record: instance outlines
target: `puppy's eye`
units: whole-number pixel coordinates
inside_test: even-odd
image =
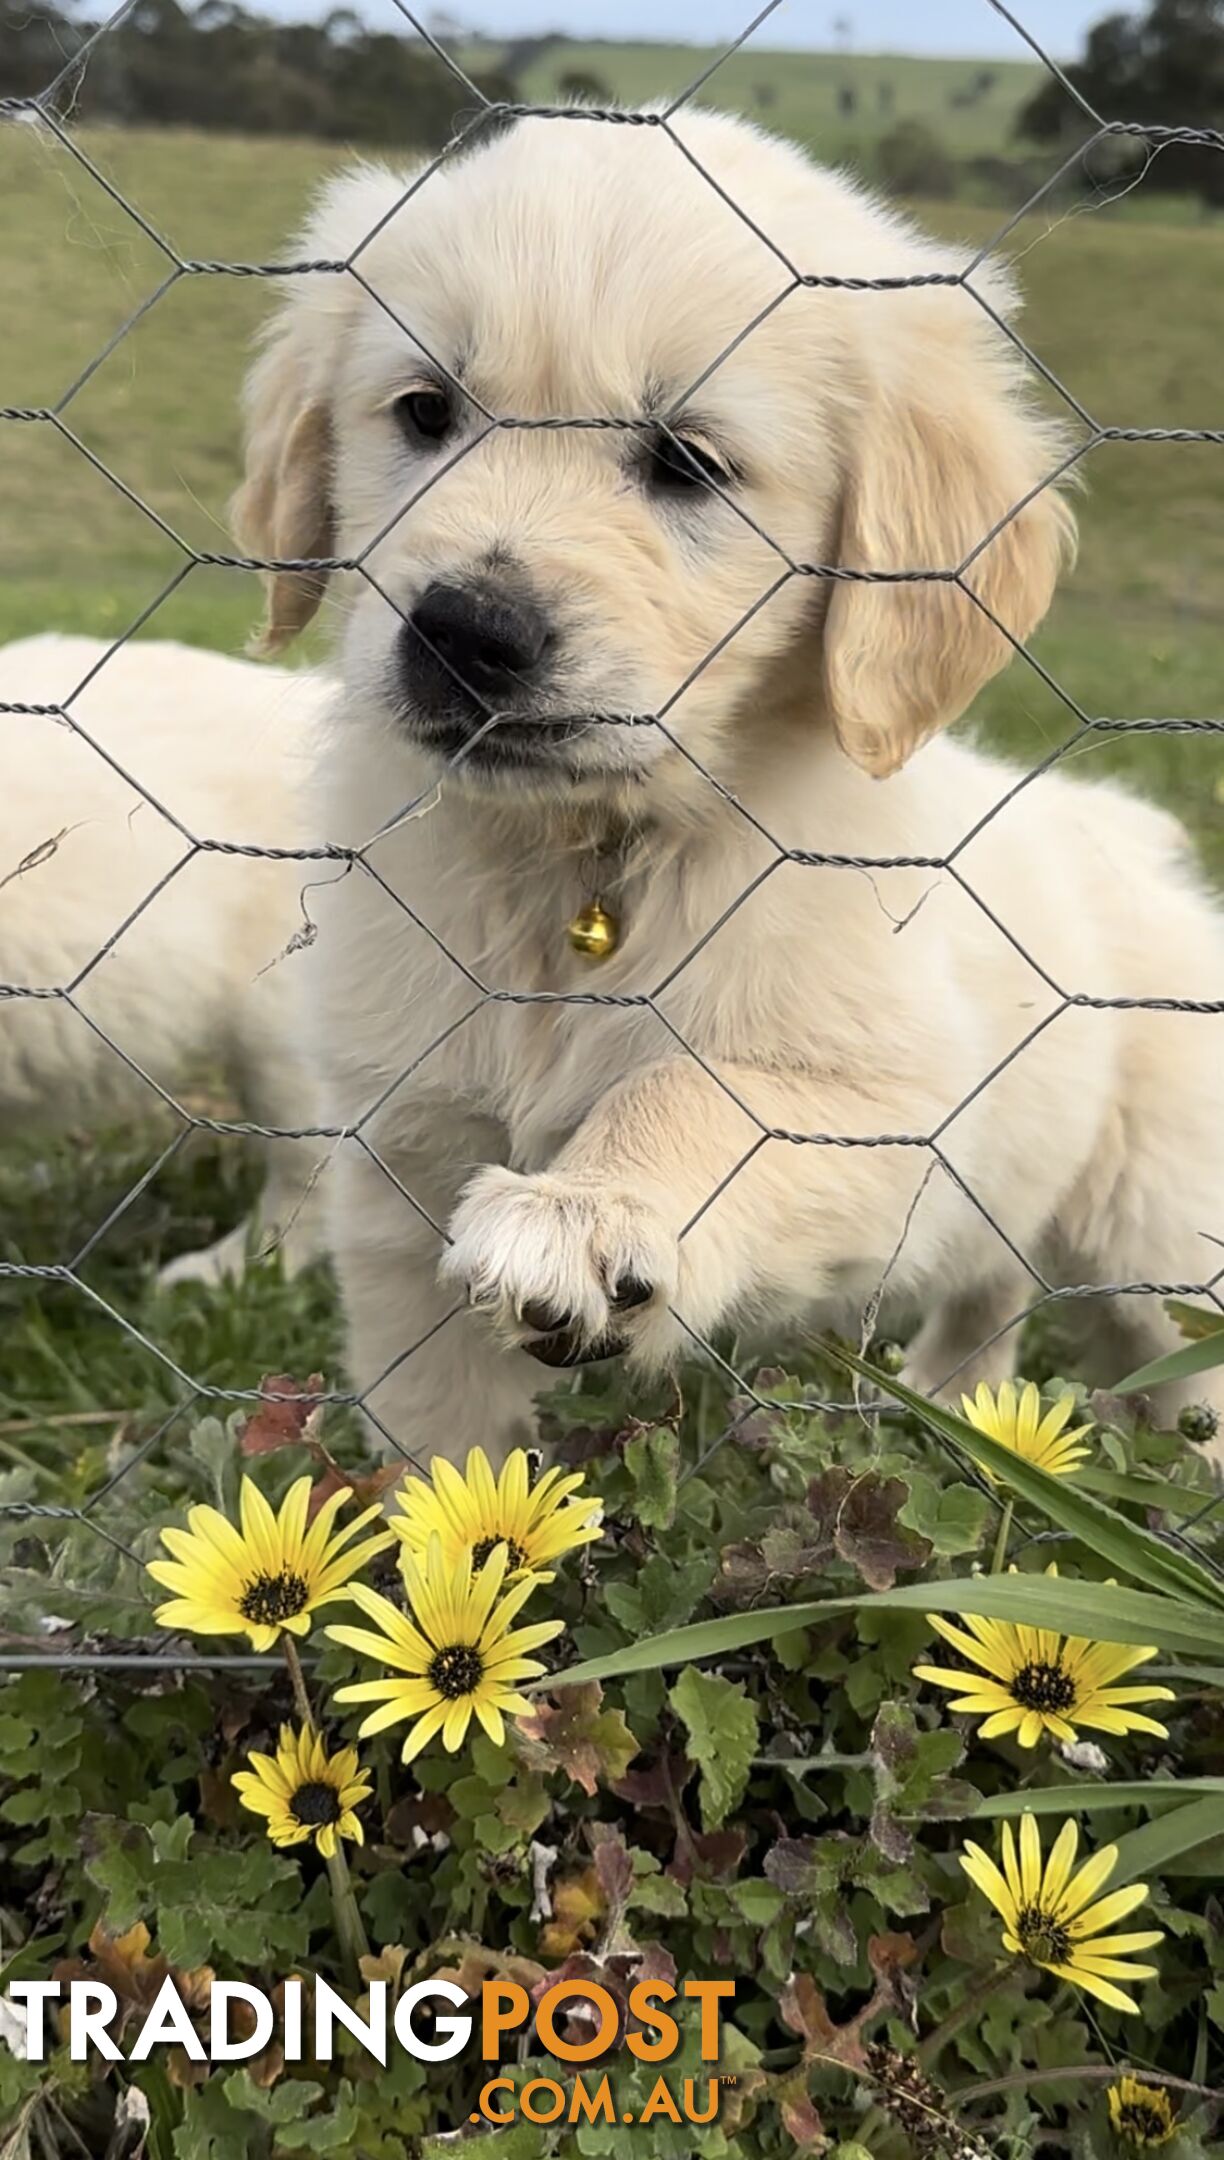
[[[661,431],[652,442],[647,469],[648,484],[658,493],[674,497],[685,494],[709,496],[711,488],[727,488],[732,478],[725,465],[705,446]]]
[[[409,441],[419,444],[440,444],[454,427],[455,415],[452,400],[447,390],[440,388],[412,390],[396,399],[391,409],[398,424]]]

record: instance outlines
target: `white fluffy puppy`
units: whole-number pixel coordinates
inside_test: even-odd
[[[0,702],[11,709],[0,716],[0,1127],[3,1136],[147,1115],[159,1095],[173,1102],[208,1072],[225,1076],[238,1097],[240,1117],[259,1126],[300,1127],[314,1123],[314,1102],[289,1015],[292,962],[275,963],[302,923],[301,887],[331,865],[253,859],[210,843],[304,846],[303,774],[310,759],[313,716],[327,692],[316,680],[164,642],[131,643],[109,656],[102,641],[48,634],[0,648]],[[271,1142],[260,1233],[283,1238],[286,1265],[297,1266],[316,1248],[314,1209],[303,1199],[319,1143]],[[241,1267],[249,1234],[243,1225],[206,1253],[185,1255],[166,1270],[167,1279],[213,1278]],[[66,703],[73,724],[48,709]]]
[[[328,1118],[355,1128],[337,1160],[330,1225],[349,1317],[353,1382],[398,1441],[455,1454],[514,1433],[548,1364],[622,1352],[648,1370],[723,1329],[766,1334],[862,1302],[882,1283],[927,1314],[911,1355],[921,1385],[1002,1377],[1015,1357],[1015,1318],[1049,1284],[1199,1283],[1214,1271],[1224,1212],[1218,1019],[1143,1004],[1224,995],[1224,940],[1175,823],[1113,788],[1020,774],[939,734],[1041,621],[1072,539],[1071,514],[1050,480],[1064,446],[1031,404],[1026,366],[1001,325],[1016,303],[1001,270],[950,283],[962,260],[843,179],[741,122],[688,111],[672,127],[531,119],[414,182],[367,166],[326,189],[301,252],[358,270],[291,279],[249,389],[249,464],[238,520],[249,548],[288,565],[271,577],[268,646],[281,645],[319,603],[319,557],[354,558],[316,811],[330,838],[369,846],[365,870],[320,896],[314,1036],[325,1057]],[[1138,1357],[1177,1339],[1155,1294],[1117,1298]],[[602,960],[575,950],[575,921],[595,903],[620,940]]]

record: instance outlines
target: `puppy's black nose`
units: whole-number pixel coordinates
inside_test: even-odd
[[[404,631],[404,663],[409,674],[419,680],[431,676],[444,678],[436,687],[457,697],[467,690],[471,699],[490,705],[530,683],[554,638],[546,613],[528,596],[487,584],[452,585],[438,582],[428,587],[414,608]]]

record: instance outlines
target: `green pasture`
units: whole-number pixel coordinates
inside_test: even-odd
[[[80,163],[27,127],[0,131],[0,281],[6,328],[0,343],[0,407],[45,408],[77,386],[62,415],[76,442],[42,421],[0,421],[0,638],[52,627],[120,634],[180,572],[184,557],[139,502],[196,548],[227,548],[225,506],[238,472],[237,385],[269,295],[259,281],[203,271],[179,276],[99,365],[90,364],[171,272],[170,258]],[[1217,444],[1105,443],[1084,460],[1080,559],[1034,651],[1081,711],[1098,718],[1220,717],[1224,679],[1224,464]],[[1025,218],[1006,240],[1029,300],[1023,329],[1035,352],[1103,426],[1189,428],[1220,426],[1219,355],[1224,348],[1224,224],[1163,222],[1150,214],[1088,210]],[[92,1277],[199,1375],[216,1378],[325,1363],[332,1347],[327,1298],[316,1283],[289,1289],[271,1274],[255,1292],[153,1296],[150,1264],[179,1245],[205,1242],[238,1211],[240,1172],[224,1149],[210,1147],[153,1190],[105,1243]],[[313,184],[344,156],[338,145],[94,130],[81,143],[100,174],[192,262],[261,261],[281,254]],[[53,1421],[92,1408],[124,1413],[175,1399],[167,1374],[70,1291],[0,1281],[0,1459],[75,1460],[80,1431]],[[147,1141],[86,1145],[76,1138],[48,1151],[0,1153],[0,1257],[61,1258],[107,1212],[154,1150]],[[1214,874],[1224,873],[1224,756],[1219,735],[1094,737],[1074,753],[1076,771],[1121,771],[1186,817]],[[150,622],[151,631],[237,651],[257,612],[253,581],[241,572],[194,568]],[[977,720],[993,739],[1029,761],[1064,739],[1076,723],[1066,704],[1021,660],[983,698]],[[767,55],[735,62],[719,83],[727,102],[776,64],[779,96],[767,119],[835,149],[817,116],[827,58]],[[697,69],[701,56],[659,47],[646,68],[640,50],[608,47],[583,53],[620,96],[653,94]],[[943,204],[926,221],[972,250],[990,239],[1003,213]],[[963,63],[905,62],[906,81],[937,105]],[[527,94],[551,96],[557,55],[545,55]],[[996,95],[1016,100],[1026,86],[1007,74]]]

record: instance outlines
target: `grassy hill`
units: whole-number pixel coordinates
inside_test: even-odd
[[[1040,64],[1026,60],[994,62],[936,57],[776,51],[750,45],[723,61],[701,94],[703,101],[746,114],[802,142],[824,159],[838,160],[866,153],[879,134],[910,118],[925,121],[957,158],[1007,150],[1016,114],[1042,80]],[[718,58],[721,47],[557,40],[524,67],[519,76],[523,95],[535,102],[555,101],[563,93],[568,75],[588,75],[604,85],[616,101],[635,104],[676,97]],[[484,44],[468,49],[464,59],[495,66],[505,48]]]
[[[0,405],[51,405],[85,375],[63,416],[92,454],[196,547],[226,546],[225,506],[238,470],[237,392],[248,348],[269,301],[259,280],[202,275],[179,278],[91,375],[86,371],[110,338],[167,276],[166,256],[78,164],[22,128],[0,133],[0,188],[10,212],[0,239],[0,283],[9,323],[22,326],[0,351]],[[1224,664],[1218,597],[1224,575],[1218,447],[1111,443],[1087,460],[1081,558],[1037,649],[1087,712],[1120,716],[1219,714]],[[1035,350],[1104,424],[1202,427],[1218,421],[1218,353],[1224,346],[1224,224],[1172,225],[1084,209],[1070,216],[1027,218],[1007,241],[1028,297],[1026,332]],[[0,425],[0,637],[52,624],[118,633],[148,606],[181,565],[175,545],[65,439],[43,425]],[[275,258],[298,219],[311,188],[344,154],[333,145],[95,129],[83,141],[95,164],[184,255],[205,260]],[[1139,758],[1157,790],[1180,801],[1224,863],[1223,815],[1208,778],[1219,770],[1213,738],[1180,737],[1091,746],[1092,765]],[[257,608],[251,579],[239,573],[197,568],[158,613],[154,629],[236,649]],[[1066,716],[1032,671],[1015,664],[982,702],[989,725],[1023,750],[1057,740]],[[1000,213],[941,204],[925,220],[972,249],[991,237]]]
[[[80,166],[23,128],[0,131],[0,282],[8,334],[0,344],[0,406],[52,405],[79,382],[64,417],[89,452],[195,546],[226,546],[225,505],[238,472],[237,393],[247,350],[270,297],[259,281],[204,274],[179,279],[91,372],[107,343],[168,275],[165,254]],[[1222,713],[1224,540],[1218,447],[1111,443],[1087,460],[1081,560],[1034,649],[1084,710],[1094,715],[1212,717]],[[1218,354],[1224,347],[1224,224],[1169,225],[1089,211],[1026,221],[1008,240],[1029,298],[1025,329],[1034,347],[1104,424],[1218,425]],[[70,442],[44,425],[0,420],[0,638],[58,625],[119,635],[149,606],[182,565],[175,545]],[[264,1270],[240,1292],[156,1299],[147,1269],[160,1254],[217,1235],[238,1213],[239,1143],[201,1148],[156,1182],[107,1240],[94,1269],[97,1285],[196,1373],[219,1385],[252,1384],[262,1370],[334,1370],[334,1311],[318,1277],[292,1288]],[[276,258],[314,183],[343,153],[320,144],[95,131],[83,143],[100,170],[188,257],[248,261]],[[0,1287],[6,1370],[0,1381],[0,1461],[62,1463],[78,1481],[101,1474],[103,1440],[92,1449],[70,1420],[103,1407],[151,1409],[175,1396],[168,1373],[70,1291],[12,1282]],[[0,1150],[0,1251],[58,1258],[75,1249],[148,1165],[153,1141],[141,1136],[114,1146],[71,1140],[33,1155]],[[1224,748],[1218,735],[1097,737],[1076,753],[1076,771],[1124,770],[1188,817],[1216,873],[1224,877]],[[150,621],[151,631],[238,650],[258,610],[253,579],[240,573],[196,568]],[[980,719],[993,736],[1030,760],[1069,735],[1067,709],[1020,661],[981,700]],[[999,214],[943,205],[927,221],[973,248],[990,238]],[[661,87],[617,79],[623,93]]]

